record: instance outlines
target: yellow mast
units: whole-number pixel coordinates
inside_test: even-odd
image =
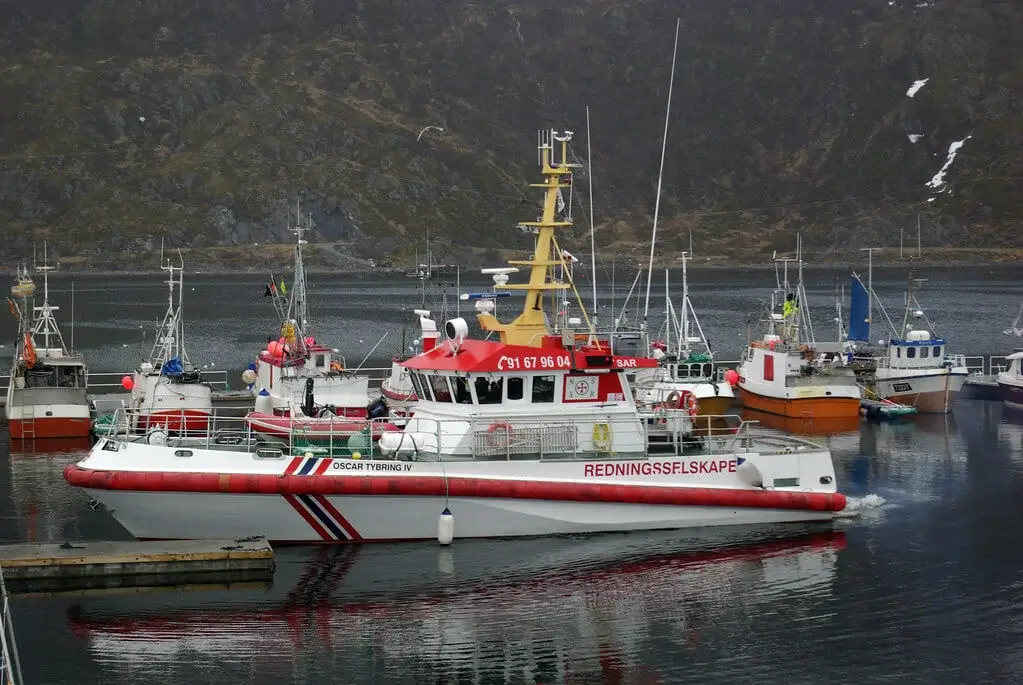
[[[532,259],[512,261],[508,264],[530,267],[529,281],[525,284],[495,284],[495,289],[527,291],[522,311],[511,323],[502,324],[489,311],[479,311],[477,317],[482,330],[499,332],[502,343],[539,347],[548,331],[544,315],[544,295],[546,291],[555,291],[569,288],[571,284],[550,282],[547,277],[550,267],[566,264],[554,235],[555,229],[572,226],[572,220],[557,220],[559,190],[571,186],[563,181],[579,165],[568,163],[568,146],[573,134],[569,131],[559,133],[552,130],[539,135],[539,152],[541,171],[544,181],[530,186],[546,189],[542,215],[538,221],[521,222],[520,226],[536,228],[535,250]],[[560,147],[560,155],[555,159],[555,143]]]

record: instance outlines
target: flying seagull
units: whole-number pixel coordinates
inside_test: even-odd
[[[440,132],[442,132],[445,130],[441,127],[435,126],[427,126],[422,129],[417,137],[417,143],[421,138],[423,134],[430,129],[434,129]]]

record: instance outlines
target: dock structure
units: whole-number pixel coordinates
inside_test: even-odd
[[[191,583],[198,576],[209,574],[236,574],[272,576],[275,566],[273,550],[264,536],[230,540],[185,540],[152,542],[122,541],[68,542],[56,544],[17,544],[0,546],[0,567],[4,577],[12,586],[20,582],[43,581],[80,581],[124,578],[134,576],[160,577],[160,584],[174,584],[176,577]]]

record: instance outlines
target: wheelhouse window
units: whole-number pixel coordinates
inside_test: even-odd
[[[929,356],[930,348],[926,347],[922,347],[921,349],[920,347],[920,358],[926,358]]]
[[[432,390],[432,387],[428,377],[424,374],[416,373],[412,375],[417,385],[417,396],[421,399],[429,401],[435,401]]]
[[[532,382],[532,403],[553,403],[555,394],[555,376],[550,375],[546,376],[534,376]]]
[[[435,402],[452,402],[452,397],[448,383],[447,378],[443,376],[433,375],[428,376],[433,393]]]
[[[477,400],[481,404],[500,404],[502,401],[503,385],[503,378],[491,379],[484,376],[480,376],[475,379],[474,384]]]
[[[906,357],[909,358],[915,358],[916,356],[916,348],[912,347],[908,347],[906,351]]]
[[[942,357],[942,347],[940,346],[936,346],[933,348],[932,355],[933,357],[938,358]]]
[[[902,348],[900,347],[896,347],[896,353],[897,357],[901,358],[902,356]]]
[[[468,380],[463,377],[456,376],[449,379],[453,390],[455,402],[461,404],[472,404],[473,402]]]
[[[509,400],[521,400],[524,395],[524,379],[521,377],[509,377],[507,381],[507,396]]]
[[[315,355],[314,359],[314,363],[316,367],[321,368],[326,368],[327,364],[327,359],[326,355]]]
[[[414,391],[416,395],[419,399],[428,399],[428,395],[424,392],[417,373],[410,373],[409,375]]]

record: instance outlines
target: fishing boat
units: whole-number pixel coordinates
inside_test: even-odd
[[[682,294],[680,314],[676,318],[671,300],[666,291],[666,341],[654,341],[651,345],[652,355],[658,362],[657,370],[637,373],[635,382],[638,401],[652,405],[662,404],[672,397],[679,397],[684,402],[690,402],[695,414],[705,416],[722,416],[729,412],[735,400],[732,383],[737,381],[737,374],[720,373],[714,361],[714,354],[705,335],[689,296],[687,267],[688,253],[682,252]],[[674,345],[671,337],[674,328]]]
[[[801,249],[797,247],[796,257],[776,257],[776,264],[781,264],[782,273],[772,299],[767,321],[767,332],[762,339],[750,343],[746,348],[737,371],[742,404],[749,409],[793,418],[836,419],[859,417],[861,392],[853,370],[847,365],[842,343],[821,344],[815,343],[811,319],[803,304],[807,301],[802,275]],[[788,266],[794,260],[798,268],[798,280],[794,289],[788,282]]]
[[[168,259],[160,266],[168,275],[168,307],[147,360],[141,363],[132,376],[122,379],[122,386],[131,393],[128,416],[130,430],[145,431],[158,426],[173,432],[206,430],[212,411],[212,388],[204,380],[202,373],[192,365],[184,345],[183,296],[183,260],[177,268]]]
[[[381,396],[386,402],[393,416],[409,415],[419,399],[412,382],[410,373],[402,363],[410,357],[404,353],[393,358],[389,375],[381,383]],[[429,310],[419,309],[413,312],[419,316],[420,337],[409,350],[414,351],[417,347],[422,352],[427,352],[435,347],[440,334]]]
[[[567,224],[557,215],[557,195],[573,168],[567,148],[573,134],[550,131],[540,134],[538,146],[545,198],[541,217],[527,225],[537,228],[533,256],[519,264],[529,268],[528,284],[503,284],[501,288],[526,292],[520,314],[507,324],[493,315],[494,300],[479,299],[476,306],[480,323],[499,338],[468,339],[468,323],[460,317],[444,322],[445,341],[405,362],[420,402],[403,430],[385,430],[375,443],[359,433],[359,448],[342,457],[315,455],[291,435],[275,444],[247,439],[231,445],[211,435],[206,443],[169,437],[163,445],[102,438],[85,459],[64,469],[65,480],[102,504],[137,538],[242,537],[259,533],[276,542],[325,543],[378,540],[410,540],[524,536],[833,520],[845,507],[828,449],[793,437],[757,434],[747,422],[732,431],[703,430],[683,409],[640,410],[634,401],[626,370],[655,367],[653,359],[620,356],[590,334],[546,333],[543,298],[566,285],[549,283],[549,269],[563,260],[554,232]]]
[[[54,314],[60,308],[49,304],[48,274],[54,268],[47,265],[44,245],[44,265],[35,269],[43,273],[43,301],[41,306],[34,306],[35,287],[25,270],[20,273],[12,289],[13,299],[9,300],[10,309],[18,320],[18,337],[7,392],[5,410],[11,439],[60,438],[76,438],[88,436],[91,428],[90,408],[86,394],[88,372],[84,358],[72,352],[65,344]]]
[[[267,290],[282,321],[279,334],[268,340],[266,347],[257,354],[254,367],[243,373],[243,381],[251,388],[254,395],[265,389],[273,400],[275,408],[284,409],[301,404],[304,400],[307,380],[312,379],[314,383],[314,393],[318,402],[338,408],[351,409],[366,408],[370,401],[368,376],[355,374],[346,368],[345,360],[336,349],[327,346],[316,340],[311,331],[308,312],[307,287],[302,250],[307,241],[303,237],[308,227],[302,224],[301,215],[298,211],[299,219],[291,230],[296,236],[294,281],[289,294],[283,278],[278,284],[272,276]]]
[[[901,330],[894,330],[887,343],[885,354],[876,360],[875,383],[874,391],[879,398],[915,407],[921,413],[948,413],[955,396],[959,393],[969,373],[964,355],[947,355],[946,342],[933,333],[933,326],[920,306],[915,294],[919,285],[927,279],[915,279],[911,269],[908,279],[903,320]]]
[[[1006,357],[1007,368],[996,375],[996,380],[1002,399],[1006,406],[1023,410],[1023,349],[1017,348],[1014,352]]]

